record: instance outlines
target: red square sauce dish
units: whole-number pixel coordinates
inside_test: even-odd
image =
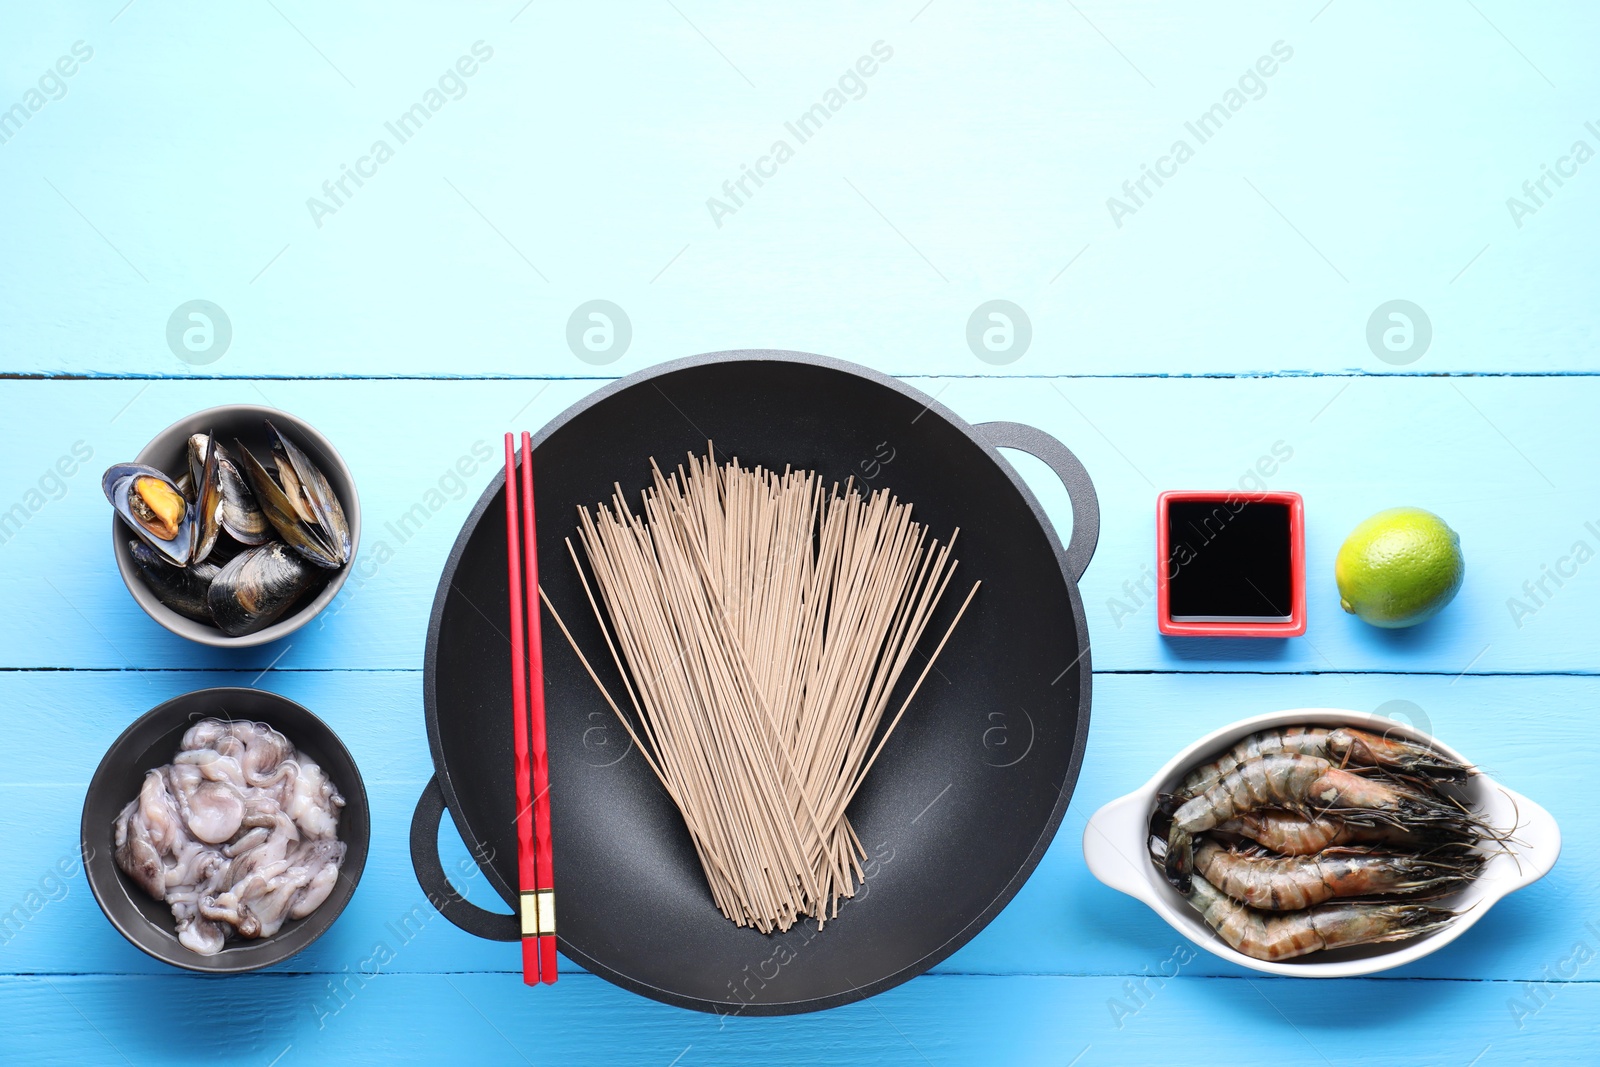
[[[1306,633],[1304,518],[1302,497],[1292,492],[1170,491],[1159,494],[1157,508],[1157,603],[1159,632],[1173,636],[1285,638]]]

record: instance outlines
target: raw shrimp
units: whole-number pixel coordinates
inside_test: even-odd
[[[1192,833],[1207,830],[1226,820],[1265,808],[1276,808],[1314,815],[1334,813],[1349,821],[1371,825],[1380,822],[1403,825],[1477,825],[1469,813],[1453,803],[1404,788],[1392,782],[1348,772],[1319,757],[1283,753],[1248,760],[1223,776],[1211,789],[1188,800],[1174,812],[1174,827]]]
[[[1473,767],[1461,763],[1429,747],[1385,734],[1381,735],[1349,727],[1343,727],[1329,731],[1327,741],[1328,757],[1343,763],[1384,768],[1428,781],[1465,779],[1477,773]]]
[[[1432,933],[1448,924],[1456,914],[1450,910],[1421,904],[1334,903],[1286,913],[1263,912],[1238,903],[1200,877],[1194,877],[1189,902],[1228,945],[1251,958],[1276,962],[1316,951],[1400,940]]]
[[[1346,849],[1314,856],[1280,857],[1228,849],[1206,839],[1195,850],[1195,869],[1209,884],[1229,896],[1259,910],[1282,911],[1308,908],[1336,898],[1368,897],[1389,894],[1433,897],[1449,892],[1475,877],[1482,860],[1465,856],[1457,862]]]
[[[1174,813],[1166,858],[1167,876],[1174,886],[1185,892],[1193,862],[1192,835],[1210,829],[1227,820],[1265,808],[1279,808],[1307,815],[1336,814],[1349,823],[1369,826],[1385,823],[1410,829],[1436,828],[1466,833],[1483,828],[1481,822],[1459,806],[1439,798],[1408,790],[1388,781],[1362,777],[1319,757],[1279,752],[1247,760],[1223,775],[1213,787],[1181,804]]]
[[[1333,728],[1290,726],[1261,731],[1246,737],[1216,759],[1191,771],[1173,793],[1187,799],[1212,788],[1230,771],[1248,760],[1274,754],[1287,753],[1319,757],[1339,765],[1377,767],[1427,780],[1452,780],[1466,777],[1471,773],[1469,768],[1425,746],[1348,727]]]
[[[1218,824],[1215,830],[1248,838],[1281,855],[1290,856],[1313,855],[1331,847],[1350,845],[1382,845],[1399,848],[1430,849],[1456,844],[1471,845],[1473,834],[1452,838],[1447,832],[1429,833],[1383,823],[1369,826],[1351,823],[1332,815],[1307,816],[1290,812],[1268,809],[1252,812]]]

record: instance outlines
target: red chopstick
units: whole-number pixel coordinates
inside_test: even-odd
[[[549,777],[542,651],[537,545],[531,458],[531,435],[525,430],[522,435],[521,503],[525,535],[523,539],[525,562],[523,569],[528,609],[526,630],[530,684],[529,689],[534,825],[536,857],[535,872],[539,927],[540,979],[550,985],[557,981],[557,965],[554,905],[553,852],[549,799]]]
[[[530,772],[526,658],[527,649],[524,630],[524,593],[515,456],[513,435],[508,432],[505,436],[507,542],[508,583],[510,594],[510,622],[513,732],[514,736],[518,880],[522,942],[523,977],[525,984],[534,985],[540,981],[540,948],[533,805],[530,795]],[[535,606],[534,621],[537,626],[537,610]]]

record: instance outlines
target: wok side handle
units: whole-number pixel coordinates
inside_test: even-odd
[[[1063,560],[1074,581],[1080,581],[1097,547],[1100,528],[1100,515],[1097,494],[1087,471],[1079,459],[1055,438],[1041,430],[1025,424],[998,421],[980,424],[976,428],[989,443],[998,448],[1012,448],[1028,453],[1046,464],[1064,484],[1072,506],[1072,530],[1070,540],[1064,551]]]
[[[449,882],[438,854],[438,832],[446,804],[436,776],[431,778],[421,794],[411,822],[410,845],[412,862],[418,882],[431,904],[450,922],[467,933],[490,940],[515,941],[520,938],[517,916],[490,912],[466,900]]]

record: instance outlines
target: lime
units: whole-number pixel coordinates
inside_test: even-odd
[[[1335,562],[1335,576],[1344,610],[1373,625],[1385,628],[1411,627],[1432,617],[1453,599],[1464,580],[1464,562],[1458,535],[1438,516],[1420,508],[1393,508],[1379,512],[1357,526],[1342,545]]]

